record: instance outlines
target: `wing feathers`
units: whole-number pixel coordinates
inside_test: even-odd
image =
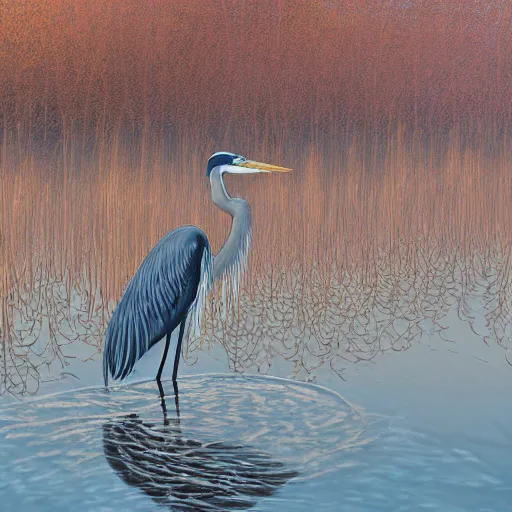
[[[142,263],[128,286],[111,319],[106,334],[103,360],[105,384],[107,386],[109,370],[114,379],[125,378],[132,370],[136,362],[158,341],[179,324],[181,318],[195,302],[201,275],[201,265],[205,251],[209,256],[208,263],[212,265],[211,253],[206,235],[196,227],[186,226],[169,232],[152,250]]]

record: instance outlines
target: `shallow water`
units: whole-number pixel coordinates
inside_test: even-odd
[[[255,368],[233,367],[232,353],[219,344],[201,345],[179,367],[179,405],[175,401],[172,384],[166,380],[166,416],[153,380],[164,346],[158,343],[138,364],[125,383],[106,392],[101,385],[101,355],[95,346],[75,341],[65,348],[69,365],[53,374],[60,378],[42,383],[37,397],[3,395],[0,405],[0,487],[4,509],[45,512],[75,509],[87,511],[229,510],[288,511],[414,511],[418,510],[502,512],[508,510],[512,494],[512,435],[508,432],[512,419],[512,402],[509,398],[512,376],[506,350],[496,343],[487,343],[477,331],[487,327],[479,296],[467,303],[473,323],[461,318],[457,302],[446,308],[441,328],[399,350],[378,353],[368,361],[353,364],[337,355],[324,360],[305,343],[295,345],[303,351],[290,360],[281,351],[284,341],[261,337],[243,347],[245,360],[250,361],[248,349],[257,354],[258,369],[267,375],[253,375]],[[172,365],[169,359],[163,374],[169,379]]]
[[[179,419],[170,382],[165,382],[167,416],[165,420],[155,382],[135,382],[153,372],[160,356],[158,346],[142,360],[129,384],[113,388],[109,394],[100,386],[72,390],[4,404],[0,408],[1,495],[7,511],[20,506],[24,511],[97,510],[177,510],[392,511],[396,510],[505,511],[512,496],[512,444],[508,429],[512,415],[508,392],[512,375],[500,351],[462,333],[463,341],[451,344],[435,338],[399,353],[380,356],[371,363],[353,365],[344,373],[345,381],[325,367],[313,376],[318,384],[264,376],[243,376],[235,373],[197,374],[202,371],[226,371],[225,353],[219,348],[204,352],[194,366],[182,365],[179,386]],[[73,371],[83,376],[81,383],[71,378],[47,385],[47,390],[79,385],[99,381],[101,364],[95,361],[77,364]],[[285,376],[292,370],[276,358],[271,372]]]
[[[152,505],[168,505],[174,510],[243,510],[255,505],[264,497],[263,509],[272,510],[279,503],[297,503],[298,496],[332,472],[357,463],[353,456],[370,442],[365,415],[337,394],[321,387],[274,378],[212,375],[184,378],[180,383],[178,418],[173,395],[166,400],[167,413],[164,417],[156,385],[150,382],[118,387],[107,392],[101,387],[57,394],[26,403],[6,405],[0,411],[1,455],[4,462],[1,472],[4,505],[11,507],[22,505],[24,510],[68,510],[80,503],[80,510],[117,510],[121,502],[123,510],[147,510]]]

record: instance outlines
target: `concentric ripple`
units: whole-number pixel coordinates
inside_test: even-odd
[[[365,436],[365,418],[361,411],[337,394],[321,387],[275,378],[208,375],[185,378],[180,381],[180,418],[176,416],[172,386],[168,384],[167,419],[163,414],[155,382],[148,382],[115,388],[108,392],[100,388],[82,390],[45,397],[29,402],[0,408],[0,454],[4,462],[0,471],[0,491],[10,504],[24,505],[24,510],[37,510],[37,504],[42,499],[55,510],[66,510],[80,502],[80,510],[148,510],[164,505],[174,510],[244,510],[253,506],[260,500],[287,494],[286,489],[305,479],[314,479],[323,473],[335,470],[344,463],[344,453],[358,450],[371,440]]]

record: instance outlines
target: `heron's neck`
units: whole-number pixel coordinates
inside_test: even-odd
[[[212,199],[215,205],[232,217],[231,231],[219,252],[214,258],[214,276],[215,280],[230,275],[233,279],[238,280],[240,272],[244,270],[251,240],[251,215],[249,203],[243,199],[231,198],[227,192],[223,181],[222,174],[218,168],[214,168],[210,176]]]

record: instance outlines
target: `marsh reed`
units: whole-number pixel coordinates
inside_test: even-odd
[[[369,359],[381,350],[406,348],[425,332],[443,332],[442,318],[452,306],[471,324],[467,300],[472,293],[485,303],[486,332],[482,334],[508,348],[512,307],[509,281],[512,225],[511,123],[512,65],[509,30],[512,18],[508,3],[479,2],[387,2],[383,8],[373,2],[229,1],[206,7],[202,1],[173,2],[134,0],[106,3],[99,0],[0,1],[0,318],[2,390],[28,391],[27,376],[36,379],[48,360],[66,361],[66,345],[80,341],[100,351],[107,321],[129,279],[153,244],[171,228],[195,223],[207,233],[216,252],[229,229],[229,219],[211,204],[205,166],[210,153],[223,149],[296,169],[291,176],[228,177],[229,191],[251,201],[254,221],[254,242],[240,303],[227,320],[214,314],[219,297],[214,294],[208,307],[202,344],[223,343],[235,368],[265,367],[269,354],[278,352],[308,373],[317,364]],[[190,342],[189,355],[199,346],[197,340]]]

